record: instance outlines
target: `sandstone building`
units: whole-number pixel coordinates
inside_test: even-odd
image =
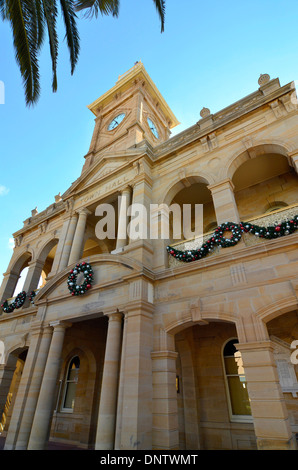
[[[49,442],[69,443],[87,449],[296,449],[298,429],[297,339],[298,335],[298,110],[294,83],[284,85],[265,74],[260,76],[256,91],[214,115],[204,107],[197,123],[171,138],[171,130],[179,123],[140,61],[119,79],[113,87],[88,107],[95,117],[94,132],[81,174],[71,187],[42,212],[35,210],[14,235],[15,247],[0,290],[2,308],[0,318],[0,431],[5,440],[5,449],[46,449]],[[169,238],[132,236],[132,215],[124,209],[132,204],[150,210],[153,203],[159,207],[152,219],[158,229],[167,221],[174,223],[166,209],[169,205],[203,204],[203,240],[174,237],[171,229]],[[100,240],[96,231],[100,217],[98,209],[103,203],[115,209],[116,236]],[[15,291],[18,279],[26,267],[27,273],[22,292]],[[71,295],[76,286],[79,295]]]

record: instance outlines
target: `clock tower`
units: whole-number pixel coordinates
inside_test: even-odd
[[[85,159],[83,171],[87,170],[96,159],[104,154],[110,156],[124,152],[143,141],[148,141],[153,148],[166,140],[170,137],[170,130],[179,123],[154,83],[146,71],[142,62],[137,62],[132,68],[118,78],[116,85],[88,106],[90,110],[95,116],[95,124],[90,147]]]

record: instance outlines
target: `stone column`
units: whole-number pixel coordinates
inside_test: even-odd
[[[16,365],[17,358],[12,356],[11,357],[12,361],[11,359],[8,364],[1,364],[0,367],[0,421],[1,423],[2,416],[4,411],[7,398],[11,384]]]
[[[156,351],[151,354],[152,359],[153,381],[153,437],[152,448],[162,450],[171,450],[179,448],[179,438],[178,415],[177,399],[176,380],[176,365],[177,353],[172,350],[164,350],[162,351]]]
[[[121,195],[118,200],[119,200],[118,219],[118,230],[117,235],[116,250],[120,250],[127,245],[128,241],[127,226],[128,228],[128,208],[131,203],[131,187],[127,187],[122,190]]]
[[[51,274],[55,275],[58,272],[62,271],[68,264],[69,257],[74,236],[78,219],[78,215],[76,213],[72,215],[68,215],[64,222],[61,232],[53,264]]]
[[[33,393],[30,391],[31,379],[37,386],[38,387],[42,379],[44,368],[41,363],[43,359],[47,355],[50,339],[48,330],[45,330],[45,334],[43,337],[43,331],[39,326],[33,329],[30,336],[30,344],[17,394],[12,413],[10,424],[5,444],[5,450],[11,450],[15,449],[17,439],[26,405],[27,395]],[[29,402],[28,405],[29,408],[25,414],[29,412],[30,408],[35,406]],[[35,367],[35,362],[40,363],[40,367]],[[31,422],[27,424],[30,429],[31,427]],[[38,394],[39,387],[36,392]],[[33,375],[33,370],[34,372],[34,378]],[[25,422],[27,421],[25,417]]]
[[[297,174],[298,172],[298,152],[296,149],[296,151],[289,153],[289,156],[292,162],[294,168]]]
[[[22,420],[19,429],[15,449],[20,450],[26,450],[27,448],[29,438],[32,424],[37,402],[47,358],[52,336],[53,331],[51,327],[48,327],[42,330],[38,327],[32,331],[32,338],[36,337],[39,341],[38,353],[36,356],[36,360],[34,364],[32,376],[29,389],[27,390],[26,401],[22,417]]]
[[[95,449],[98,450],[107,450],[114,449],[116,416],[118,391],[119,375],[122,335],[122,313],[113,313],[109,315],[109,321],[107,338],[104,365],[103,375],[101,391],[96,440]]]
[[[230,222],[239,223],[240,220],[237,207],[235,200],[234,193],[234,186],[230,178],[220,182],[209,186],[208,187],[212,194],[213,202],[217,220],[217,222],[219,225],[225,222]]]
[[[18,281],[20,277],[21,276],[17,273],[13,272],[5,272],[4,275],[3,281],[1,285],[0,292],[0,304],[7,299],[12,297],[16,287]]]
[[[67,328],[71,325],[66,323],[61,323],[57,321],[57,322],[50,324],[54,329],[49,351],[40,390],[32,426],[28,447],[28,450],[41,450],[45,449],[49,436],[52,416],[55,403],[55,394],[61,362],[61,356],[66,327]]]
[[[77,211],[79,216],[74,236],[70,254],[68,264],[70,265],[74,263],[78,262],[82,255],[84,237],[86,225],[87,217],[91,213],[87,208],[82,208]]]
[[[152,445],[152,363],[151,358],[153,330],[152,321],[153,306],[145,302],[138,302],[134,305],[130,305],[127,309],[125,331],[123,358],[124,363],[121,367],[121,376],[122,390],[121,405],[118,412],[122,415],[117,417],[120,429],[117,430],[119,437],[117,440],[120,450],[128,450],[151,449]]]
[[[270,340],[266,341],[258,341],[250,343],[240,343],[235,345],[241,353],[254,424],[258,449],[263,450],[281,450],[296,449],[296,442],[291,430],[288,414],[280,384],[276,365],[274,357],[274,347]]]
[[[31,291],[37,289],[42,272],[44,264],[44,262],[43,261],[35,260],[36,261],[32,261],[27,265],[29,266],[27,274],[25,280],[23,288],[24,291],[29,294]]]

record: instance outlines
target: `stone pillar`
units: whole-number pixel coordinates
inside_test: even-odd
[[[209,186],[208,187],[212,194],[213,202],[217,220],[217,222],[219,225],[225,222],[230,222],[239,223],[240,220],[235,200],[234,193],[234,186],[230,178],[220,182]]]
[[[109,321],[103,373],[98,420],[95,448],[97,450],[109,450],[114,449],[116,416],[118,391],[119,375],[122,335],[122,313],[113,313],[109,315]]]
[[[20,450],[26,450],[27,448],[29,438],[32,424],[37,402],[42,380],[53,331],[52,328],[48,327],[42,330],[38,327],[33,330],[31,336],[39,341],[38,353],[36,356],[36,360],[34,364],[32,376],[29,389],[27,390],[26,401],[22,417],[22,420],[19,429],[15,449]]]
[[[5,272],[4,275],[3,281],[1,285],[0,292],[0,304],[7,299],[12,297],[16,287],[18,281],[20,277],[21,276],[17,273],[13,272]]]
[[[56,322],[51,325],[54,329],[49,351],[43,377],[32,426],[28,447],[28,450],[44,450],[46,446],[49,436],[52,416],[55,403],[55,394],[61,362],[61,355],[66,328],[71,324]]]
[[[289,156],[292,162],[293,166],[294,170],[295,168],[296,173],[298,173],[298,151],[296,150],[293,152],[289,153]]]
[[[164,349],[166,350],[152,352],[153,388],[153,435],[152,448],[160,450],[171,450],[179,448],[178,406],[177,405],[176,374],[176,366],[177,352],[173,350]]]
[[[1,423],[2,416],[4,411],[7,398],[11,384],[16,365],[17,358],[12,356],[11,357],[12,361],[11,359],[8,364],[1,364],[0,367],[0,421]]]
[[[85,230],[86,226],[87,216],[92,213],[85,208],[77,210],[79,216],[74,236],[70,254],[68,264],[70,265],[74,263],[78,262],[82,255],[83,246]]]
[[[258,449],[263,450],[281,450],[296,449],[296,443],[290,427],[289,419],[282,391],[280,386],[278,374],[273,352],[274,348],[273,344],[269,341],[259,341],[248,343],[240,343],[235,345],[241,353],[254,424]]]
[[[37,289],[42,272],[44,264],[44,262],[42,261],[37,260],[29,262],[28,267],[28,271],[25,280],[23,288],[23,292],[24,291],[29,294],[31,291]]]
[[[153,306],[146,302],[138,302],[134,305],[129,305],[126,314],[125,336],[123,339],[125,347],[122,357],[123,364],[121,364],[121,406],[117,409],[121,416],[118,416],[117,431],[117,442],[120,450],[128,450],[151,449],[152,445],[152,363],[151,358],[153,330],[152,321]]]
[[[35,407],[35,404],[30,405],[30,400],[28,403],[28,408],[25,413],[26,405],[27,395],[33,393],[30,390],[31,380],[35,383],[38,388],[36,393],[38,393],[44,370],[44,366],[41,361],[45,360],[48,350],[50,339],[47,329],[43,336],[43,330],[39,327],[36,328],[33,328],[30,337],[30,344],[17,394],[12,413],[10,424],[5,444],[5,450],[11,450],[15,449],[16,443],[24,412],[26,416],[31,409],[31,406]],[[35,367],[35,362],[39,363],[40,367]],[[31,422],[27,425],[31,428]],[[24,422],[27,422],[26,417]],[[32,412],[34,414],[34,408]]]
[[[64,222],[59,239],[59,240],[51,272],[54,276],[58,272],[62,271],[68,264],[69,257],[74,236],[76,228],[78,217],[77,213],[70,216],[68,215]]]
[[[128,241],[128,236],[127,232],[128,224],[128,208],[131,203],[131,187],[127,187],[122,190],[121,195],[118,200],[119,200],[118,217],[118,230],[117,235],[116,250],[120,250],[127,245]]]

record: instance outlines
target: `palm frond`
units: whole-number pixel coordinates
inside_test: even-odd
[[[40,0],[31,0],[32,6],[33,11],[34,9],[34,14],[32,17],[32,21],[34,24],[36,32],[36,44],[38,49],[40,49],[43,43],[44,37],[44,29],[45,21],[43,9],[41,5],[41,4]]]
[[[111,15],[114,17],[118,17],[119,13],[119,0],[77,0],[75,3],[75,7],[77,11],[86,10],[85,16],[93,16],[97,17],[99,13],[103,15]]]
[[[165,18],[165,0],[153,0],[154,3],[158,12],[160,18],[161,24],[161,32],[165,31],[164,30]]]
[[[41,0],[42,2],[43,10],[49,38],[50,53],[52,62],[52,88],[53,92],[57,91],[57,69],[58,47],[58,37],[56,27],[57,9],[56,0]]]
[[[76,64],[79,56],[80,44],[79,34],[77,29],[75,7],[74,9],[73,1],[69,0],[60,0],[61,5],[62,13],[64,20],[65,25],[67,42],[70,55],[71,69],[71,74],[73,74],[75,69]]]
[[[38,99],[40,91],[39,77],[38,58],[37,60],[38,50],[36,40],[35,22],[32,20],[35,14],[30,1],[24,0],[6,0],[5,17],[11,24],[13,35],[13,42],[15,51],[15,55],[21,74],[24,83],[26,104],[29,105],[35,104]]]

